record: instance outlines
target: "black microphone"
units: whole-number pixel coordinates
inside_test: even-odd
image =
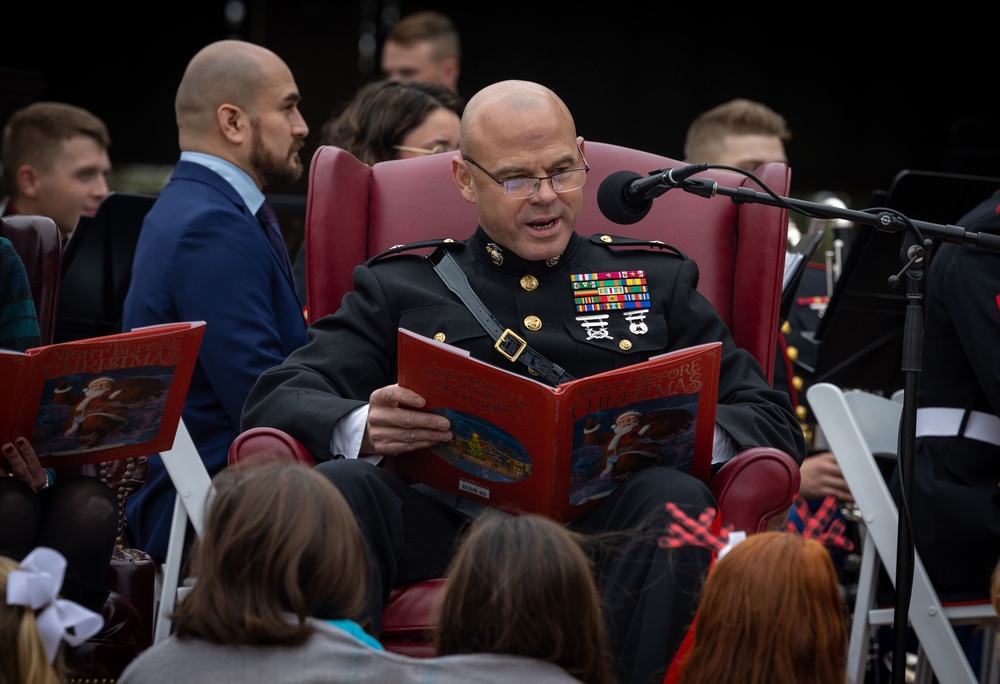
[[[644,178],[638,173],[626,170],[613,173],[606,178],[599,187],[597,195],[598,206],[601,212],[608,220],[620,224],[630,224],[640,221],[647,215],[652,206],[652,200],[672,188],[684,186],[687,178],[708,168],[709,164],[695,164],[656,171]]]

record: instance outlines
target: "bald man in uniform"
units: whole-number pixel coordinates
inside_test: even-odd
[[[693,261],[676,252],[613,248],[574,232],[587,180],[586,146],[565,103],[549,88],[527,81],[503,81],[484,88],[469,100],[461,123],[460,154],[453,157],[451,171],[459,193],[477,208],[479,225],[466,242],[442,243],[489,311],[543,356],[576,378],[643,361],[655,355],[710,341],[723,342],[715,450],[718,462],[749,446],[775,446],[801,459],[805,443],[786,394],[770,388],[757,361],[736,345],[712,306],[696,289],[698,270]],[[340,488],[358,516],[373,561],[367,613],[378,635],[382,609],[393,586],[443,575],[460,531],[476,511],[471,500],[450,498],[419,485],[410,486],[392,474],[392,461],[452,437],[447,418],[420,410],[425,399],[396,383],[396,335],[399,326],[469,351],[473,357],[532,378],[529,369],[502,356],[475,317],[436,274],[429,258],[405,252],[360,266],[338,312],[312,323],[309,343],[260,377],[245,405],[243,428],[272,425],[298,438],[323,462],[316,466]],[[664,503],[672,501],[693,517],[717,504],[704,483],[679,470],[657,467],[638,471],[569,525],[579,531],[610,535],[594,556],[618,682],[660,683],[691,622],[700,586],[712,554],[702,547],[660,548],[657,541],[669,522]],[[573,306],[571,277],[575,274],[645,270],[651,297],[644,327],[630,325],[623,311],[608,312],[605,335],[595,335]],[[529,315],[541,319],[541,327],[523,323]]]

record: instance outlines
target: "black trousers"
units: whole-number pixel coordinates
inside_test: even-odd
[[[58,551],[68,560],[61,595],[99,613],[109,594],[106,582],[117,532],[118,506],[115,492],[98,478],[81,475],[57,479],[55,484],[36,493],[29,486],[14,478],[0,477],[0,554],[20,561],[37,546],[46,546]]]
[[[637,684],[660,683],[694,616],[701,587],[712,555],[702,547],[660,548],[657,542],[671,520],[664,503],[673,502],[694,518],[716,502],[705,484],[674,469],[655,467],[636,472],[603,500],[568,525],[574,530],[593,534],[601,542],[595,546],[595,568],[618,681]],[[368,610],[374,636],[380,634],[381,614],[392,587],[443,576],[463,527],[470,521],[469,516],[412,487],[385,470],[364,461],[342,459],[321,463],[315,467],[336,485],[354,509],[372,558]]]

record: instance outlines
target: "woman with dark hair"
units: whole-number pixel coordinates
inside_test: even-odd
[[[330,117],[321,129],[319,145],[332,145],[348,151],[364,163],[370,165],[390,160],[405,159],[457,150],[461,117],[465,103],[461,97],[442,85],[416,82],[375,81],[361,87],[336,115]],[[293,269],[300,301],[306,302],[305,281],[305,243],[296,254]]]
[[[490,512],[473,521],[447,571],[448,582],[442,598],[436,645],[438,655],[485,653],[516,655],[535,659],[537,673],[528,682],[582,681],[591,684],[611,684],[611,663],[593,570],[584,549],[585,538],[548,518],[529,514],[513,516]]]
[[[349,151],[361,161],[370,165],[389,160],[410,158],[427,154],[457,150],[461,114],[464,109],[464,102],[460,96],[442,86],[419,82],[406,83],[378,81],[362,86],[339,114],[329,119],[322,128],[320,141],[321,145],[333,145]]]

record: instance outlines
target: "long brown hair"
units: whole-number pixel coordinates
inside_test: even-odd
[[[844,603],[840,594],[836,572],[826,547],[819,542],[790,532],[765,532],[752,535],[731,550],[710,569],[696,615],[694,645],[684,666],[679,684],[717,684],[722,681],[744,684],[844,684],[847,641]]]
[[[329,619],[357,619],[362,612],[365,593],[366,559],[363,541],[349,505],[331,482],[305,465],[286,462],[269,462],[238,471],[224,470],[214,478],[215,494],[209,504],[203,537],[192,549],[191,575],[196,579],[189,593],[183,598],[175,615],[178,637],[193,636],[224,644],[299,644],[313,632],[305,617]]]
[[[438,655],[485,652],[521,655],[555,663],[579,680],[592,684],[609,684],[612,680],[608,648],[592,566],[583,549],[585,539],[548,518],[535,515],[508,516],[490,512],[473,521],[447,571],[448,582],[442,600],[436,646]]]

